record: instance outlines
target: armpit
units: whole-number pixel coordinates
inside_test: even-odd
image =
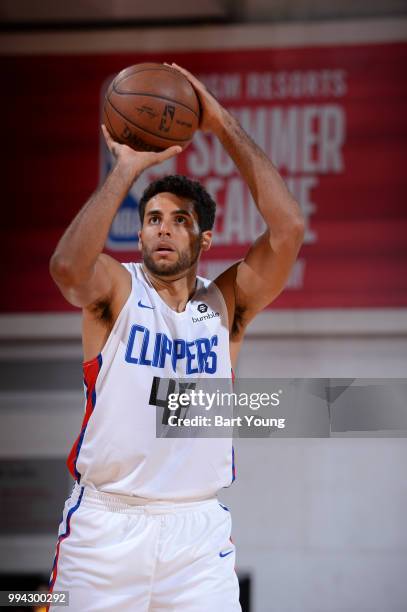
[[[233,321],[230,335],[232,339],[236,338],[242,330],[244,326],[244,316],[246,312],[246,308],[240,304],[236,304],[235,309]]]
[[[96,302],[89,308],[94,317],[104,323],[105,325],[110,326],[113,321],[113,315],[110,301],[104,299]]]

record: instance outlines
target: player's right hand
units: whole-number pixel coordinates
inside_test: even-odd
[[[200,81],[191,73],[184,68],[174,63],[170,64],[166,64],[184,75],[190,82],[199,98],[201,110],[200,129],[205,132],[212,132],[216,133],[221,130],[224,123],[225,110],[213,95],[209,91],[204,84]]]
[[[161,163],[178,154],[183,150],[181,146],[176,145],[168,148],[160,152],[154,152],[136,151],[127,145],[119,143],[112,138],[105,125],[103,123],[101,128],[107,146],[109,150],[121,166],[129,171],[133,172],[135,177],[149,167]]]

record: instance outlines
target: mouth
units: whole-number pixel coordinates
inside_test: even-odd
[[[155,252],[160,254],[162,255],[169,254],[175,251],[175,249],[170,245],[165,243],[161,243],[155,250]]]

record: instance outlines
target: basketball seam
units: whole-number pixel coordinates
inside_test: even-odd
[[[151,135],[161,139],[166,140],[170,142],[187,142],[192,139],[188,138],[184,139],[167,138],[164,136],[158,135],[142,127],[130,120],[120,111],[114,106],[109,98],[107,100],[113,109],[126,121],[130,124],[139,129]]]
[[[114,79],[112,84],[117,83],[115,82],[119,83],[126,78],[135,74],[138,74],[145,71],[151,71],[155,70],[157,71],[162,70],[168,72],[174,73],[175,72],[179,76],[184,76],[179,73],[173,69],[170,69],[164,66],[163,67],[149,68],[144,68],[139,70],[135,70],[126,74],[119,79],[119,81],[117,77],[115,78]]]
[[[110,102],[106,96],[105,98],[104,111],[107,119],[109,123],[111,130],[111,135],[114,135],[114,139],[119,142],[120,138],[116,133],[114,129],[107,111],[106,104],[106,102]],[[113,106],[111,105],[112,107],[113,109]]]
[[[120,138],[115,131],[112,124],[109,116],[107,107],[106,103],[109,102],[109,103],[114,110],[115,110],[113,106],[107,98],[106,96],[105,98],[104,111],[106,118],[109,123],[111,130],[110,134],[114,137],[114,140],[120,144],[128,144]],[[160,152],[164,150],[164,149],[165,148],[152,145],[148,145],[148,143],[143,143],[151,148],[151,152],[152,151],[156,152]],[[145,149],[147,150],[145,151],[150,150],[150,149]]]
[[[114,82],[112,86],[114,92],[118,95],[140,95],[148,97],[153,97],[159,99],[165,100],[179,105],[185,108],[195,115],[199,123],[199,116],[194,110],[183,103],[168,97],[163,96],[159,95],[146,93],[142,92],[120,92],[115,86]]]

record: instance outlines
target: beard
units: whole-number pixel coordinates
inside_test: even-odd
[[[152,254],[153,252],[143,245],[142,250],[143,261],[147,269],[153,274],[164,277],[174,276],[184,272],[191,268],[197,262],[200,252],[200,247],[201,239],[199,236],[193,243],[190,250],[181,251],[179,254],[178,260],[172,263],[167,261],[163,261],[158,263],[153,259]]]

